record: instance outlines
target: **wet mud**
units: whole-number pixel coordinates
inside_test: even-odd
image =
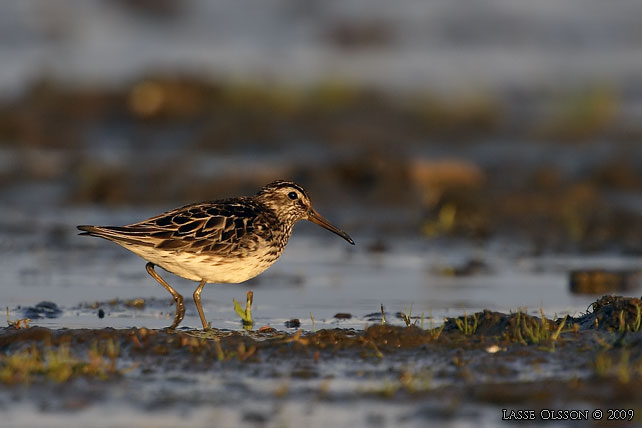
[[[9,408],[15,402],[47,403],[49,410],[87,409],[104,402],[123,400],[122,387],[129,388],[124,395],[128,405],[145,412],[160,408],[198,408],[205,405],[222,405],[230,395],[239,398],[235,405],[243,418],[250,416],[241,404],[249,400],[314,399],[331,406],[344,399],[351,402],[411,404],[413,421],[453,417],[465,406],[524,406],[538,408],[576,404],[639,408],[642,402],[636,392],[642,384],[641,299],[606,295],[594,302],[582,316],[549,319],[522,313],[479,312],[446,319],[441,326],[426,326],[426,321],[407,318],[408,327],[378,323],[363,330],[341,328],[292,332],[263,327],[248,331],[211,330],[91,329],[47,329],[13,321],[0,331],[0,407]],[[259,411],[262,424],[274,424],[276,415]],[[377,414],[375,406],[367,407],[365,418]],[[447,401],[447,407],[433,407]],[[207,391],[203,396],[194,392],[198,390]],[[134,393],[139,388],[146,393]]]

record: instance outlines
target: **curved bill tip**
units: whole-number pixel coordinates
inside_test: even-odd
[[[308,215],[307,220],[319,225],[324,228],[336,234],[344,239],[353,246],[355,243],[351,237],[345,232],[333,225],[327,220],[323,217],[315,210],[311,209]]]

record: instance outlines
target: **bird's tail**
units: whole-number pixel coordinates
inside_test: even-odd
[[[99,236],[98,234],[100,229],[101,228],[97,226],[85,225],[78,225],[77,228],[82,232],[78,234],[81,235]]]
[[[82,232],[79,235],[100,237],[120,244],[126,244],[149,245],[143,238],[147,231],[143,228],[123,227],[109,226],[80,225],[76,227]]]

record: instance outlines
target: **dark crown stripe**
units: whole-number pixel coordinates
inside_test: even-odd
[[[293,188],[297,190],[308,198],[309,196],[305,190],[299,185],[293,182],[284,180],[277,180],[268,184],[261,189],[259,193],[262,193],[270,189],[279,189],[288,187]]]

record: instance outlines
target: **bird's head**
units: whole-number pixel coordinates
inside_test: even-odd
[[[329,230],[345,239],[345,240],[354,246],[354,241],[350,238],[348,234],[333,225],[319,214],[312,206],[310,198],[307,192],[299,185],[290,181],[278,180],[264,186],[257,194],[256,198],[265,205],[274,211],[279,219],[285,223],[292,225],[300,220],[308,220],[317,224]]]

